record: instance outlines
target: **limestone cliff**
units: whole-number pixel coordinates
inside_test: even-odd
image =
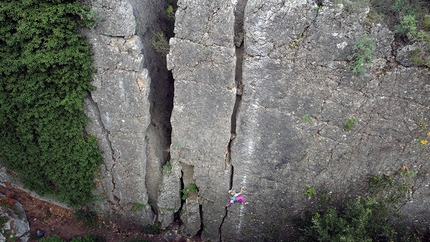
[[[123,219],[142,224],[154,224],[153,200],[156,196],[161,177],[161,167],[166,161],[168,154],[166,150],[170,144],[163,132],[167,132],[164,127],[158,127],[166,124],[159,121],[164,111],[157,115],[153,115],[153,110],[158,110],[158,100],[163,100],[169,93],[165,89],[161,95],[157,88],[161,89],[168,79],[167,69],[157,70],[166,63],[149,45],[149,40],[151,33],[161,27],[157,22],[164,6],[162,2],[142,1],[90,1],[91,7],[97,11],[99,22],[95,29],[87,31],[88,40],[92,43],[94,52],[94,65],[97,69],[93,83],[97,89],[91,93],[87,101],[88,109],[87,113],[91,120],[87,128],[89,132],[97,136],[103,153],[105,163],[101,168],[101,172],[96,182],[99,201],[94,204],[96,209],[103,214],[114,219]],[[158,84],[155,88],[153,82]],[[167,105],[168,101],[162,104]]]
[[[175,38],[171,39],[171,50],[168,56],[168,67],[173,71],[175,82],[175,95],[172,116],[172,134],[171,157],[179,165],[186,164],[193,173],[192,181],[199,187],[199,195],[196,200],[201,206],[202,234],[203,240],[244,241],[255,241],[262,235],[269,235],[278,242],[290,232],[291,219],[313,203],[303,194],[306,187],[327,188],[337,194],[361,194],[368,177],[375,174],[394,174],[404,165],[418,172],[411,188],[411,202],[402,207],[411,221],[428,225],[428,168],[428,148],[416,144],[417,139],[426,136],[429,119],[429,70],[425,67],[409,67],[396,60],[397,50],[392,48],[394,34],[382,23],[365,24],[368,7],[350,7],[330,1],[297,0],[293,1],[220,1],[201,2],[193,1],[180,1],[175,26]],[[348,68],[348,57],[356,40],[365,33],[376,39],[375,59],[370,70],[364,77],[353,75]],[[245,197],[251,203],[246,206],[236,204],[224,211],[227,200],[227,191],[232,184],[237,188],[243,186]],[[345,130],[345,121],[356,118],[357,122],[352,131]],[[188,200],[186,206],[196,206]]]
[[[85,131],[96,136],[105,160],[95,181],[97,201],[92,206],[102,215],[115,219],[123,219],[144,225],[159,222],[164,229],[178,217],[182,221],[181,232],[185,235],[201,234],[203,241],[257,241],[263,236],[273,241],[283,241],[291,231],[292,219],[316,202],[303,194],[306,188],[327,189],[334,194],[362,195],[368,177],[377,174],[393,174],[403,167],[415,172],[408,196],[409,202],[401,206],[409,222],[429,227],[429,145],[420,145],[416,141],[426,137],[430,129],[430,71],[426,65],[418,65],[409,59],[417,44],[400,43],[384,22],[368,22],[369,6],[347,5],[349,1],[309,0],[178,0],[175,15],[174,37],[170,39],[170,51],[167,57],[155,52],[150,44],[152,35],[158,31],[166,31],[166,2],[147,0],[89,0],[88,4],[97,11],[99,22],[95,29],[84,31],[93,48],[95,73],[93,85],[98,89],[91,92],[86,100],[89,122]],[[376,49],[371,67],[364,76],[354,75],[349,69],[349,59],[355,43],[364,33],[375,39]],[[235,204],[227,208],[228,197],[227,192],[232,186],[243,189],[249,205]],[[346,120],[356,120],[355,126],[345,129]]]

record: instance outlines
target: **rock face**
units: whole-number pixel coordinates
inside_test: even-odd
[[[231,120],[236,98],[235,69],[235,49],[233,44],[234,34],[233,25],[234,19],[233,6],[229,0],[223,1],[212,1],[202,5],[196,1],[179,1],[175,25],[175,38],[170,39],[171,51],[168,57],[168,68],[172,70],[175,81],[175,89],[174,106],[171,118],[172,132],[171,158],[172,164],[182,167],[184,188],[195,183],[199,191],[197,199],[187,199],[183,209],[183,221],[194,221],[186,226],[186,233],[194,234],[200,230],[203,224],[203,237],[213,240],[219,239],[219,228],[225,214],[225,208],[226,202],[223,195],[230,185],[231,169],[231,163],[229,157],[229,146],[231,135]],[[195,213],[199,205],[201,205],[200,215]],[[201,225],[194,222],[199,219],[202,215]]]
[[[2,225],[0,236],[0,241],[8,241],[14,238],[20,241],[24,242],[28,241],[30,234],[30,227],[24,210],[21,204],[15,200],[8,198],[4,195],[0,194],[1,207],[0,208],[0,216],[3,224]]]
[[[97,210],[112,218],[124,219],[141,224],[150,224],[154,222],[154,214],[150,205],[150,197],[157,183],[157,179],[152,183],[147,183],[147,172],[154,174],[153,170],[155,165],[156,169],[155,174],[161,174],[159,160],[164,160],[163,155],[159,155],[156,159],[152,159],[148,156],[154,152],[150,147],[147,132],[151,122],[150,86],[152,78],[166,79],[167,74],[157,75],[154,70],[158,57],[149,46],[149,36],[162,8],[161,3],[157,5],[148,1],[101,1],[93,0],[90,5],[96,10],[100,21],[95,29],[85,33],[93,46],[94,56],[94,65],[97,70],[93,83],[97,88],[86,101],[88,107],[87,114],[91,120],[87,127],[88,132],[97,136],[99,140],[99,146],[103,150],[104,162],[96,184],[98,188],[97,193],[101,201],[95,204]],[[150,139],[157,140],[156,131]],[[158,149],[163,149],[161,144]]]
[[[255,241],[263,239],[282,242],[291,231],[292,220],[315,202],[303,193],[310,186],[317,191],[325,188],[337,195],[362,195],[369,176],[377,174],[396,174],[402,167],[414,173],[408,180],[411,184],[408,202],[402,208],[409,222],[430,227],[428,187],[430,183],[429,145],[420,145],[418,140],[427,138],[430,125],[430,70],[409,60],[418,45],[407,45],[397,48],[394,44],[394,34],[382,23],[370,23],[365,19],[369,10],[367,6],[333,3],[339,1],[303,0],[217,0],[209,1],[179,0],[175,16],[175,37],[170,39],[170,51],[166,59],[150,47],[152,33],[163,30],[166,3],[146,0],[90,0],[90,4],[98,13],[100,22],[94,30],[84,31],[94,49],[94,65],[97,70],[93,83],[97,88],[86,100],[89,121],[87,132],[97,136],[105,160],[96,180],[98,202],[92,205],[103,215],[116,219],[123,219],[142,224],[152,224],[157,221],[165,228],[179,217],[183,223],[179,231],[186,235],[201,234],[203,241]],[[376,49],[371,67],[364,76],[353,75],[349,69],[348,57],[352,54],[354,43],[365,34],[375,39]],[[228,197],[227,192],[233,185],[237,192],[242,186],[249,205],[237,203],[227,208]],[[348,126],[347,120],[357,122]]]
[[[425,195],[428,184],[428,147],[417,145],[417,139],[426,137],[430,115],[429,104],[429,72],[427,68],[408,67],[397,62],[391,48],[394,34],[385,26],[377,23],[369,25],[364,24],[369,9],[364,6],[353,7],[320,0],[321,9],[315,1],[300,0],[292,1],[213,1],[204,4],[193,1],[180,1],[175,26],[175,38],[171,39],[171,51],[168,57],[168,64],[175,77],[175,94],[172,118],[172,160],[180,165],[185,163],[193,168],[193,181],[199,188],[198,198],[202,208],[203,240],[254,241],[262,237],[279,242],[291,231],[291,220],[312,203],[304,193],[306,188],[313,187],[317,190],[324,187],[337,194],[359,194],[364,191],[368,177],[377,174],[395,174],[403,165],[419,173],[412,179],[411,202],[402,207],[411,216],[410,220],[427,226],[429,198]],[[364,77],[353,75],[348,69],[348,58],[356,40],[365,33],[375,38],[376,50],[371,68]],[[224,213],[224,206],[227,201],[227,191],[232,184],[238,189],[242,186],[249,205],[234,204]],[[349,132],[345,127],[347,119],[357,121]],[[243,57],[240,45],[243,34]]]

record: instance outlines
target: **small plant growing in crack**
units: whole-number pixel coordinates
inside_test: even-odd
[[[314,188],[312,187],[308,187],[310,188],[306,189],[305,194],[306,195],[310,198],[310,197],[314,196],[316,192]]]
[[[356,124],[357,120],[354,118],[349,118],[351,119],[347,119],[345,123],[344,129],[347,131],[351,131],[352,130],[354,125]]]
[[[170,48],[168,39],[163,32],[154,32],[150,40],[150,43],[154,50],[159,53],[165,55],[169,54]]]
[[[429,142],[428,139],[424,138],[418,138],[417,140],[417,144],[421,146],[425,145]],[[427,135],[427,137],[430,137],[430,132],[428,132]],[[427,126],[424,126],[425,129]]]
[[[423,129],[426,129],[427,127],[427,126],[423,121],[419,120],[418,122],[418,126]]]
[[[405,171],[400,171],[399,174],[401,177],[406,177],[406,176],[412,179],[413,178],[417,175],[418,171],[415,171],[407,170]]]
[[[162,172],[168,174],[169,177],[172,173],[172,166],[170,162],[171,161],[167,161],[166,163],[162,168]]]
[[[372,37],[368,37],[366,33],[364,35],[360,37],[354,45],[353,48],[353,54],[347,57],[351,62],[349,67],[353,74],[359,74],[363,77],[365,73],[366,69],[370,68],[370,64],[373,60],[374,59],[372,53],[375,51],[376,47],[374,40]]]
[[[168,4],[165,11],[166,11],[167,17],[173,19],[176,17],[174,16],[177,9],[177,0],[168,0],[167,3]]]
[[[159,233],[161,225],[161,223],[159,222],[154,223],[156,224],[150,225],[152,224],[145,225],[142,229],[143,232],[147,234],[151,234],[153,235]]]
[[[181,190],[182,194],[183,194],[181,199],[185,201],[188,197],[189,193],[197,194],[196,193],[198,192],[198,188],[197,188],[196,184],[192,183],[193,184],[190,184],[186,187]]]
[[[310,122],[310,116],[307,114],[306,114],[302,117],[302,121],[304,122],[308,122],[306,123]]]
[[[147,208],[146,207],[144,204],[136,202],[136,203],[133,204],[132,211],[140,211]]]
[[[427,144],[428,142],[428,140],[426,139],[418,138],[417,140],[417,144],[422,147],[422,146]]]

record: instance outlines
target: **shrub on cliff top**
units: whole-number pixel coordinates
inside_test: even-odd
[[[368,187],[366,197],[346,198],[339,205],[334,198],[323,191],[318,194],[318,203],[321,207],[316,211],[306,211],[305,218],[298,218],[296,222],[296,227],[298,234],[297,241],[378,241],[427,241],[427,235],[425,231],[419,232],[418,230],[413,233],[404,226],[402,216],[398,210],[399,206],[406,200],[406,196],[411,186],[410,182],[412,177],[407,177],[401,174],[405,171],[399,171],[400,176],[376,175],[369,179]]]
[[[56,196],[59,200],[74,206],[92,200],[91,191],[94,187],[93,176],[102,159],[95,137],[88,135],[84,132],[84,125],[88,121],[83,111],[85,106],[83,100],[94,87],[90,84],[93,71],[91,66],[92,54],[90,45],[85,42],[85,37],[77,32],[79,26],[89,26],[84,13],[90,11],[89,7],[81,5],[78,1],[66,0],[32,0],[10,1],[2,0],[0,6],[0,98],[0,160],[9,169],[17,173],[24,186],[42,195],[47,194]]]

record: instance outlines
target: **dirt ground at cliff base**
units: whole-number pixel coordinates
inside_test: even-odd
[[[56,235],[65,241],[69,241],[73,238],[78,237],[82,237],[90,234],[103,236],[107,242],[126,242],[135,239],[135,241],[143,241],[145,240],[157,242],[166,241],[163,237],[169,231],[178,231],[179,224],[175,223],[165,230],[155,235],[144,234],[141,226],[124,222],[116,222],[107,220],[99,217],[98,226],[92,228],[87,226],[81,221],[77,221],[73,215],[73,211],[38,199],[33,197],[25,191],[19,189],[0,186],[0,192],[22,204],[29,222],[31,235],[29,241],[32,242],[36,241],[35,236],[37,230],[40,229],[44,231],[46,236]],[[198,235],[191,238],[181,236],[177,236],[172,242],[202,242]]]

